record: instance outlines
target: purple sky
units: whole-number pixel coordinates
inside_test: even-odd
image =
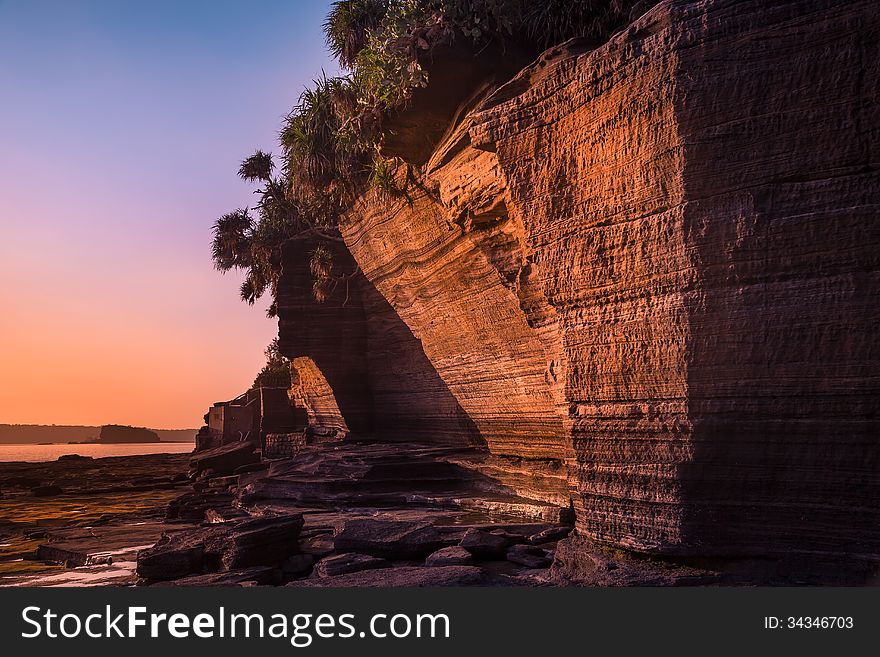
[[[97,424],[115,422],[156,427],[195,427],[211,402],[232,397],[246,389],[263,362],[263,350],[276,332],[276,321],[265,318],[265,302],[251,308],[238,299],[239,276],[214,272],[210,259],[210,225],[222,212],[253,203],[252,188],[235,177],[239,162],[257,148],[276,151],[280,122],[312,78],[337,71],[325,49],[321,27],[329,1],[63,1],[0,0],[0,331],[0,423]]]

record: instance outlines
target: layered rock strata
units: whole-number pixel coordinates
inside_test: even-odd
[[[880,553],[879,341],[874,328],[880,319],[880,179],[876,146],[880,132],[880,20],[873,2],[664,1],[598,49],[573,41],[549,51],[503,87],[486,87],[466,103],[402,200],[371,192],[357,202],[341,225],[341,236],[361,277],[359,304],[319,309],[314,332],[294,329],[300,291],[292,245],[286,254],[280,304],[282,351],[316,360],[338,399],[352,397],[350,412],[338,405],[349,426],[369,414],[368,426],[411,439],[452,441],[464,425],[468,443],[484,442],[498,480],[526,485],[535,499],[572,499],[581,536],[643,552],[677,555],[847,555],[874,561]]]

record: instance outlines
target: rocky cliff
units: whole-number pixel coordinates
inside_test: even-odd
[[[604,543],[655,554],[695,556],[854,556],[875,561],[880,553],[880,439],[878,420],[880,345],[874,329],[880,319],[880,181],[877,146],[880,135],[880,19],[873,1],[781,1],[664,1],[598,48],[574,40],[545,53],[505,84],[486,79],[459,108],[404,199],[370,192],[361,197],[341,223],[336,265],[357,274],[323,306],[310,301],[303,243],[288,243],[279,295],[281,349],[304,375],[324,380],[297,393],[326,409],[352,432],[378,437],[485,445],[484,472],[530,497],[574,505],[580,535]],[[419,143],[412,160],[420,165],[425,144]],[[394,153],[407,156],[406,144],[397,139]]]

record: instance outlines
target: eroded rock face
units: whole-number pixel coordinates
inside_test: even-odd
[[[880,21],[870,2],[795,2],[776,4],[718,1],[664,3],[596,52],[548,58],[522,74],[528,87],[513,98],[487,103],[470,132],[474,145],[495,152],[536,256],[541,287],[556,309],[562,334],[579,528],[590,537],[646,551],[692,554],[780,553],[792,550],[879,553],[877,383],[869,374],[880,358],[880,345],[872,330],[879,317],[880,237],[876,201],[880,187],[874,152],[879,129],[877,40],[865,37]]]
[[[663,2],[597,50],[574,41],[549,51],[507,85],[478,97],[426,162],[421,185],[410,188],[408,202],[366,194],[343,221],[340,235],[363,277],[351,321],[361,326],[361,361],[342,366],[341,378],[367,382],[373,429],[387,413],[410,428],[408,438],[432,440],[431,421],[448,441],[459,424],[492,452],[484,464],[500,482],[556,504],[571,498],[582,536],[643,552],[685,555],[777,555],[793,551],[877,557],[880,552],[880,483],[877,368],[880,363],[880,233],[876,145],[880,134],[878,15],[872,1],[813,0],[773,3],[725,0]],[[292,329],[294,282],[285,265],[280,308],[282,351],[316,358],[317,348]]]

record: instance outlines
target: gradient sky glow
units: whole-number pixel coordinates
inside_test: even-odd
[[[283,116],[294,105],[303,87],[322,71],[337,71],[325,48],[321,26],[330,1],[108,0],[0,0],[0,365],[0,423],[83,424],[123,423],[160,428],[197,427],[210,403],[244,392],[264,361],[263,349],[276,333],[277,321],[265,318],[265,302],[251,308],[237,299],[240,276],[213,271],[209,249],[211,224],[221,213],[253,203],[252,188],[235,177],[240,161],[257,148],[277,152],[277,135]]]

